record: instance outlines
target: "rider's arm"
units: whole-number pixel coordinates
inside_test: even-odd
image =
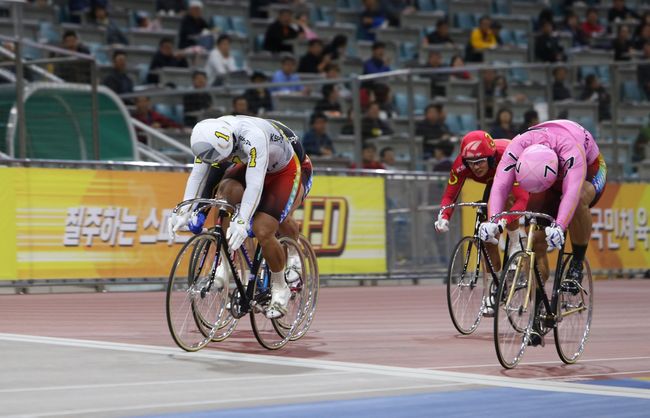
[[[562,185],[562,198],[558,210],[558,214],[556,222],[565,232],[572,219],[576,208],[580,200],[582,188],[586,175],[586,162],[584,150],[581,146],[574,145],[565,153],[561,151],[560,156],[564,163],[564,167],[560,168],[559,172],[565,172],[565,176]]]
[[[462,165],[462,160],[460,154],[454,162],[451,169],[449,177],[441,202],[441,207],[449,205],[455,202],[461,191],[466,178],[465,174],[458,172],[458,168]],[[444,211],[442,215],[442,218],[449,220],[453,213],[453,207]]]
[[[523,150],[523,146],[516,138],[507,147],[497,167],[488,203],[488,216],[491,217],[495,214],[502,212],[504,209],[506,201],[515,181],[515,165],[519,156]]]
[[[514,197],[514,202],[511,208],[508,209],[511,211],[525,211],[527,207],[529,197],[529,193],[524,190],[517,184],[515,184],[512,189],[512,193]],[[512,216],[508,216],[504,218],[509,225],[512,222],[518,220],[519,216],[514,215]]]
[[[265,133],[260,129],[256,127],[251,127],[246,133],[245,138],[249,144],[242,142],[242,148],[247,154],[246,185],[243,196],[240,209],[239,216],[243,219],[248,222],[257,208],[262,194],[269,159],[268,148],[268,140]]]
[[[202,162],[198,159],[195,159],[194,165],[187,181],[183,200],[187,200],[202,197],[208,176],[210,165]]]

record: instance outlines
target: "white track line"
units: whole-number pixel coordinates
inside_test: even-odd
[[[110,350],[153,354],[180,357],[216,359],[226,361],[238,361],[257,364],[280,365],[357,373],[364,373],[427,380],[451,382],[472,385],[482,385],[557,392],[650,399],[650,390],[620,387],[608,387],[553,381],[535,380],[444,371],[417,369],[389,366],[295,358],[224,352],[213,352],[203,351],[192,353],[185,353],[176,348],[72,339],[45,337],[0,333],[0,340],[28,343],[35,343],[82,348]]]
[[[0,389],[0,394],[9,393],[36,392],[51,391],[82,390],[94,390],[110,388],[132,387],[137,386],[172,385],[182,384],[232,382],[233,381],[250,381],[252,376],[237,377],[202,379],[189,379],[148,381],[117,383],[74,385],[54,386],[32,387],[22,388]],[[302,377],[317,378],[325,376],[342,375],[350,374],[347,372],[338,372],[308,373],[301,373],[282,375],[292,379],[297,379]],[[270,375],[268,376],[260,375],[253,377],[255,381],[270,379],[277,379],[277,375]]]
[[[74,410],[67,409],[62,411],[53,411],[42,413],[33,413],[22,415],[9,415],[4,418],[16,418],[60,416],[83,415],[112,412],[122,412],[138,410],[158,410],[162,408],[171,408],[228,404],[233,404],[238,402],[242,402],[246,405],[251,406],[263,401],[269,401],[315,397],[319,399],[324,396],[357,395],[386,392],[393,394],[392,391],[401,390],[430,389],[434,388],[458,386],[463,384],[430,384],[428,385],[417,385],[409,386],[354,390],[332,391],[328,392],[318,391],[310,393],[295,393],[284,395],[280,395],[251,397],[246,394],[240,397],[233,396],[226,400],[213,400],[180,402],[147,404],[119,407],[82,409]]]
[[[435,366],[422,368],[428,370],[435,370],[458,369],[474,368],[495,367],[500,366],[494,362],[490,364],[467,365],[449,366],[440,366],[442,367]],[[611,358],[589,359],[580,359],[578,363],[599,362],[626,361],[645,360],[650,360],[650,357],[624,357],[620,358]],[[553,364],[557,364],[559,361],[540,361],[536,362],[525,362],[521,365],[534,365]]]
[[[571,376],[564,376],[546,377],[538,378],[542,380],[563,379],[584,378],[588,377],[605,376],[622,375],[639,374],[650,373],[650,370],[638,370],[634,371],[616,372],[603,373],[583,374]]]

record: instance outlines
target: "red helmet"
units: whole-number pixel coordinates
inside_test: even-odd
[[[481,130],[475,130],[477,131],[472,131],[466,134],[462,140],[461,145],[461,155],[463,160],[475,160],[481,158],[487,158],[494,157],[496,152],[496,146],[494,141],[490,134]]]

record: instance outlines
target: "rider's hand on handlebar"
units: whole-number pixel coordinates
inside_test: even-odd
[[[553,249],[557,249],[561,248],[564,243],[565,238],[564,237],[564,233],[560,226],[556,226],[552,227],[545,227],[546,239],[549,248]]]
[[[168,224],[168,230],[170,238],[174,240],[176,232],[182,228],[186,227],[190,219],[191,215],[191,211],[188,210],[186,211],[181,210],[177,213],[173,213],[169,219]]]
[[[445,233],[449,231],[449,222],[446,218],[439,217],[437,221],[434,223],[435,229],[438,233]]]
[[[497,238],[500,233],[503,232],[504,228],[505,221],[499,221],[498,223],[492,222],[485,222],[480,225],[478,233],[480,239],[483,241],[494,244],[498,244],[498,240]]]
[[[238,216],[235,216],[232,220],[226,234],[226,238],[231,252],[236,251],[243,243],[248,236],[248,222],[247,222]]]

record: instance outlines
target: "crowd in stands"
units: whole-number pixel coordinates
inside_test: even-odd
[[[313,109],[295,109],[305,115],[304,144],[310,154],[324,158],[337,157],[337,137],[354,134],[352,107],[352,86],[346,83],[264,86],[263,83],[305,82],[309,80],[332,80],[350,76],[341,70],[350,59],[359,57],[358,50],[363,44],[369,53],[359,62],[359,74],[374,75],[401,68],[449,69],[453,71],[424,74],[431,84],[425,103],[418,103],[415,134],[423,139],[421,155],[439,169],[447,167],[457,139],[468,127],[449,122],[445,104],[450,83],[474,82],[471,97],[479,97],[478,86],[483,85],[483,115],[490,122],[486,129],[496,138],[511,138],[540,119],[530,99],[512,86],[520,82],[510,71],[486,70],[479,73],[467,70],[466,65],[485,63],[490,51],[513,46],[514,33],[496,6],[508,2],[491,1],[490,13],[471,16],[469,25],[457,15],[443,13],[453,0],[338,0],[340,8],[354,12],[356,35],[344,31],[323,37],[320,25],[311,21],[320,12],[331,29],[337,9],[321,7],[317,1],[294,0],[249,0],[248,16],[220,16],[206,14],[206,4],[199,0],[155,0],[155,10],[132,10],[128,2],[116,0],[34,0],[35,4],[47,7],[59,6],[61,23],[66,25],[58,42],[60,47],[75,52],[95,55],[100,49],[83,41],[79,31],[83,28],[95,27],[104,33],[110,59],[100,81],[118,95],[131,94],[125,101],[137,119],[152,126],[163,128],[188,129],[200,119],[228,113],[244,115],[264,115],[275,110],[278,98],[286,95],[313,98]],[[552,101],[574,100],[597,103],[597,122],[612,119],[610,80],[601,72],[581,73],[560,65],[581,49],[608,51],[611,62],[640,60],[636,70],[638,87],[642,101],[650,97],[650,12],[629,7],[625,0],[573,2],[568,0],[553,2],[554,8],[542,8],[547,2],[541,2],[538,14],[531,17],[531,31],[523,35],[530,38],[530,61],[552,63]],[[398,131],[394,122],[405,115],[390,80],[378,78],[364,82],[361,87],[361,136],[364,141],[363,167],[394,167],[395,148],[383,147],[377,152],[374,139],[389,137]],[[199,91],[182,95],[182,114],[172,117],[150,92],[159,89],[186,88],[197,90],[231,83],[237,75],[239,84],[249,84],[231,95],[231,109],[218,104],[213,94]],[[403,20],[410,15],[432,12],[430,24],[422,28],[414,54],[401,56],[402,44],[381,36],[383,30],[404,27]],[[131,63],[132,50],[139,46],[129,34],[140,32],[160,33],[157,49],[144,69]],[[89,72],[76,63],[57,63],[53,72],[67,82],[89,83]],[[180,86],[165,80],[162,69],[186,69],[187,82]],[[276,69],[256,68],[248,62],[252,55],[264,53]],[[255,36],[250,19],[268,22],[266,28]],[[515,107],[526,107],[522,120],[515,120]],[[128,24],[118,23],[117,15],[128,15]],[[328,126],[334,120],[341,121],[335,133]],[[243,29],[233,28],[237,17],[243,22]],[[426,4],[446,7],[428,10]],[[463,41],[458,35],[461,29],[466,36]],[[451,54],[443,48],[454,48]],[[134,99],[134,92],[143,94]]]

